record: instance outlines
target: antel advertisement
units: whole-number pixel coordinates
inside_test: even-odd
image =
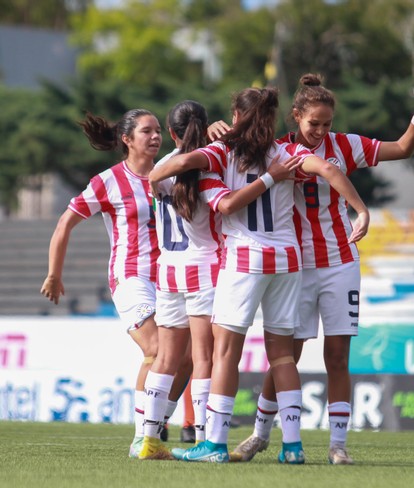
[[[0,319],[0,420],[133,423],[134,407],[134,386],[142,355],[116,318],[5,317]],[[353,415],[351,429],[414,430],[414,323],[405,322],[398,324],[372,324],[368,327],[361,327],[359,336],[353,339],[351,358]],[[326,377],[322,358],[323,338],[306,342],[299,366],[302,380],[303,396],[302,427],[308,429],[327,428]],[[259,322],[252,327],[247,336],[240,366],[240,385],[234,412],[237,419],[246,424],[253,424],[263,374],[267,369],[261,326]],[[170,422],[181,424],[183,417],[181,401]]]

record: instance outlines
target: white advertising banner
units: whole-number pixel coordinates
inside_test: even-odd
[[[31,317],[0,317],[0,420],[56,421],[133,423],[134,407],[134,391],[137,372],[142,359],[142,352],[129,337],[119,320],[115,318],[81,317],[77,318]],[[240,367],[241,372],[257,373],[267,371],[267,363],[260,320],[257,320],[247,335]],[[321,341],[315,340],[306,345],[300,365],[301,372],[319,373],[324,371]],[[180,424],[183,418],[181,402],[170,422]]]

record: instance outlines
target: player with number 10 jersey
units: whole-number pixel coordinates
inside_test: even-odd
[[[200,290],[216,286],[218,272],[223,244],[223,238],[221,228],[221,214],[213,210],[209,205],[210,200],[230,193],[216,174],[205,174],[200,177],[200,201],[192,219],[190,223],[176,213],[172,205],[171,190],[174,183],[174,178],[167,179],[159,183],[156,205],[156,222],[158,239],[161,252],[157,262],[157,288],[162,291],[173,292],[196,292]],[[176,149],[158,162],[156,166],[161,166],[180,150]]]

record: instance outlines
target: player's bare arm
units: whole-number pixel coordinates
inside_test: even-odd
[[[75,225],[81,222],[84,219],[68,208],[60,218],[50,242],[49,251],[49,267],[48,274],[39,292],[57,305],[61,296],[65,292],[62,280],[63,267],[70,235],[71,231]]]
[[[414,115],[406,131],[398,140],[389,142],[385,141],[381,142],[378,155],[379,161],[388,161],[399,160],[408,158],[413,155],[414,151]]]
[[[232,191],[224,196],[220,201],[218,205],[218,210],[225,215],[229,215],[237,211],[246,206],[255,200],[269,188],[278,182],[287,179],[293,179],[292,173],[301,163],[301,156],[293,156],[279,163],[278,157],[274,158],[265,175],[256,179],[255,181],[238,190]]]
[[[208,160],[205,155],[194,150],[192,153],[180,154],[171,158],[164,164],[158,166],[156,165],[149,174],[149,184],[157,183],[175,175],[181,174],[192,169],[208,170]]]
[[[310,174],[316,174],[326,179],[333,188],[346,199],[358,215],[358,232],[351,238],[359,240],[368,232],[369,222],[369,213],[368,209],[364,203],[353,185],[347,177],[334,165],[316,156],[309,156],[304,159],[302,170]]]

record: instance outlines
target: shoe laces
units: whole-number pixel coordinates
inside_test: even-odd
[[[341,457],[349,457],[348,453],[346,448],[341,446],[333,446],[332,448],[332,452],[337,455]]]
[[[263,441],[257,436],[250,436],[246,441],[241,447],[242,451],[244,451],[245,452],[250,450],[259,446],[259,444]]]

